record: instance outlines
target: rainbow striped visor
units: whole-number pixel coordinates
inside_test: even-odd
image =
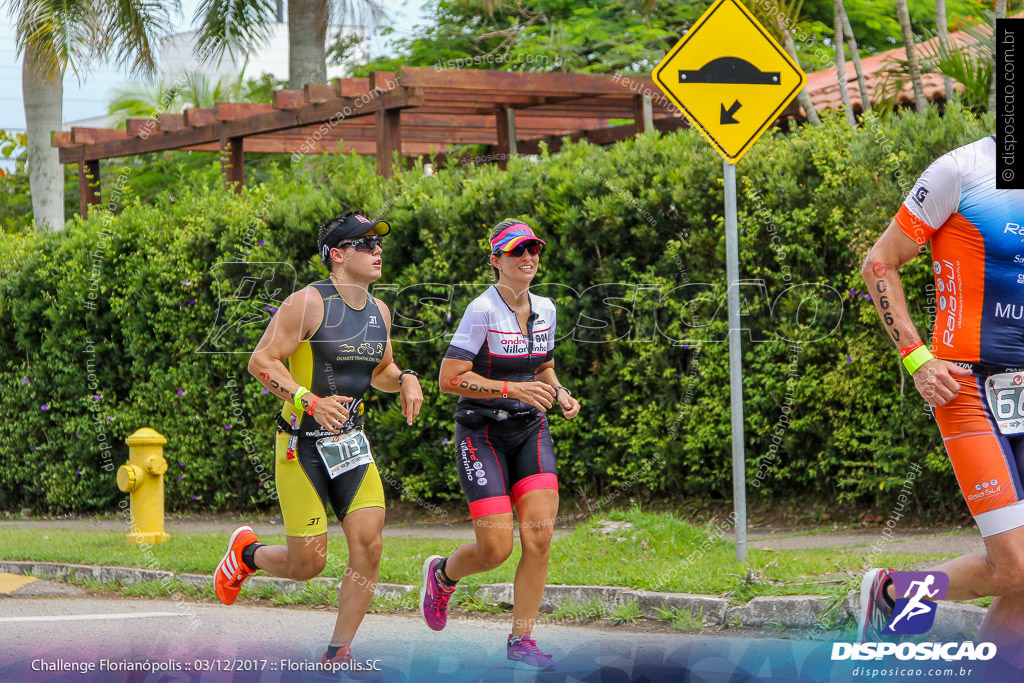
[[[522,243],[534,241],[546,245],[546,242],[536,236],[530,227],[523,223],[517,223],[510,226],[496,236],[491,242],[491,246],[492,254],[510,251]]]

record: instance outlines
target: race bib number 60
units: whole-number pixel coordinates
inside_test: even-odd
[[[1006,435],[1015,435],[1024,433],[1024,372],[1013,372],[988,376],[986,383],[986,395],[1000,432]]]
[[[316,447],[326,467],[331,479],[357,467],[374,462],[367,439],[361,429],[351,433],[321,438],[316,441]]]

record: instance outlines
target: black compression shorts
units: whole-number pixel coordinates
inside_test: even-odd
[[[483,426],[470,428],[456,422],[455,439],[459,479],[473,518],[512,511],[512,504],[529,491],[540,489],[558,489],[554,451],[546,417],[541,416],[524,419],[514,418],[503,421],[489,421]]]

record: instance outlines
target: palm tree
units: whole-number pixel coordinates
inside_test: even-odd
[[[946,15],[945,0],[936,0],[936,23],[939,42],[943,50],[948,51],[949,47],[948,38],[948,25]],[[947,102],[951,100],[955,93],[953,81],[949,76],[944,74],[943,77],[945,95]]]
[[[52,230],[63,229],[63,171],[59,162],[57,150],[50,145],[50,133],[62,127],[62,80],[69,66],[77,74],[95,59],[115,59],[119,66],[130,66],[134,73],[152,73],[154,69],[153,44],[158,34],[170,31],[170,11],[181,11],[177,0],[167,3],[150,0],[3,0],[14,20],[18,55],[23,57],[22,85],[28,143],[29,175],[34,217],[37,227]]]
[[[381,0],[288,0],[289,59],[289,89],[300,89],[307,83],[326,83],[326,32],[330,23],[376,26],[387,16]],[[272,3],[267,0],[201,0],[195,14],[195,22],[201,26],[197,39],[196,52],[198,56],[218,58],[225,52],[247,54],[265,43],[270,34],[270,25],[280,18],[280,3]]]
[[[919,113],[923,113],[927,107],[927,100],[925,96],[921,79],[920,66],[916,56],[915,43],[909,12],[907,5],[907,0],[896,0],[897,17],[900,24],[905,46],[910,79],[914,90],[915,108]]]
[[[798,67],[802,68],[799,61],[792,35],[792,30],[800,21],[799,17],[802,6],[802,0],[776,0],[763,4],[754,5],[754,15],[767,26],[774,26],[776,30],[776,38],[780,38],[787,53]],[[804,112],[808,122],[813,125],[820,125],[821,121],[817,114],[805,85],[797,95],[797,99]],[[650,3],[653,8],[653,0]]]
[[[862,111],[868,111],[871,107],[871,102],[862,67],[856,39],[842,0],[836,0],[835,5],[840,14],[841,19],[845,36],[849,44],[852,59],[857,77],[859,89],[861,94]]]
[[[992,18],[994,13],[986,11],[982,22],[963,26],[958,32],[956,40],[950,40],[945,44],[926,29],[924,33],[925,40],[917,46],[917,54],[921,73],[940,73],[945,78],[950,78],[961,86],[962,92],[957,96],[965,106],[981,112],[987,107],[995,61]],[[890,59],[882,67],[883,80],[875,90],[876,99],[880,98],[879,104],[884,110],[896,106],[901,91],[909,80],[909,67],[906,59]]]
[[[834,0],[834,43],[838,83],[842,102],[848,122],[851,126],[856,126],[856,119],[850,101],[846,76],[846,64],[844,50],[844,32],[842,20],[843,11],[841,5],[842,0]]]

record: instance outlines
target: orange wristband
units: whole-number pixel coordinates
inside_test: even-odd
[[[508,381],[503,381],[502,396],[502,398],[508,398]]]
[[[320,397],[314,397],[310,404],[310,405],[306,411],[308,415],[313,416],[316,405],[320,399]]]

